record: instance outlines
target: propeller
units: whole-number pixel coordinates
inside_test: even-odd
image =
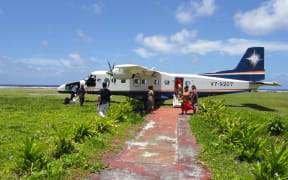
[[[111,62],[107,61],[109,67],[109,71],[107,73],[108,75],[113,76],[113,74],[114,64],[113,64],[112,68],[110,63]]]
[[[114,80],[114,84],[116,82],[114,77],[113,70],[115,66],[115,63],[113,63],[112,68],[110,63],[108,60],[109,71],[106,73],[111,76],[112,76],[112,83]]]

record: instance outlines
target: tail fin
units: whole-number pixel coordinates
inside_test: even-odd
[[[244,55],[241,60],[237,66],[237,67],[232,70],[221,71],[213,73],[207,73],[203,75],[209,76],[225,78],[242,80],[251,81],[258,81],[263,80],[265,79],[264,58],[264,47],[252,47],[247,49]]]

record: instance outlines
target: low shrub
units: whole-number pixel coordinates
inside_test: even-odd
[[[79,142],[83,140],[86,137],[90,138],[94,136],[97,133],[92,129],[94,128],[90,125],[84,123],[79,125],[74,128],[74,137],[73,137],[75,142]]]
[[[47,162],[44,158],[42,148],[34,142],[34,137],[29,138],[27,137],[24,141],[23,145],[21,147],[18,161],[16,161],[16,167],[17,165],[16,172],[16,173],[20,175],[27,174],[31,175],[34,171],[40,171],[44,168],[46,167]]]
[[[102,117],[98,116],[96,117],[95,118],[95,123],[94,121],[95,125],[96,131],[100,133],[111,132],[113,127],[116,127],[117,126],[116,121],[111,119],[107,117]]]
[[[281,142],[280,145],[275,145],[275,143],[272,144],[271,150],[266,149],[264,152],[264,159],[262,162],[258,162],[256,166],[254,167],[253,172],[254,175],[257,180],[281,179],[287,179],[288,177],[288,155],[287,142]]]
[[[122,122],[126,120],[126,118],[125,117],[128,112],[132,112],[133,108],[133,106],[128,102],[123,102],[125,103],[121,103],[116,105],[111,106],[107,112],[107,118],[111,119],[115,121]]]
[[[284,133],[286,130],[286,129],[285,125],[281,122],[281,118],[278,116],[276,117],[271,121],[268,124],[268,131],[270,134],[270,135],[274,136],[278,136],[284,134]]]
[[[67,138],[67,131],[63,130],[61,131],[56,128],[56,126],[52,126],[56,133],[55,143],[55,147],[53,152],[52,152],[54,157],[59,158],[64,154],[68,154],[72,152],[75,149],[73,144],[72,143],[72,138]]]
[[[239,159],[242,161],[247,160],[245,161],[251,162],[254,160],[260,160],[263,155],[263,146],[266,142],[267,141],[263,138],[259,137],[259,132],[263,130],[263,126],[256,125],[254,126],[248,126],[247,128],[243,129],[243,135],[240,141],[241,146],[239,146]]]

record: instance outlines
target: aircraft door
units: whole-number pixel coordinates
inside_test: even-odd
[[[87,87],[95,87],[96,85],[96,76],[94,75],[90,75],[89,77],[84,80],[86,80],[85,85],[86,83]]]
[[[141,87],[141,76],[139,74],[135,74],[132,79],[133,81],[133,86],[134,88],[138,88]]]
[[[174,94],[179,97],[182,95],[183,91],[183,82],[184,78],[178,77],[176,77],[175,80],[174,90]]]

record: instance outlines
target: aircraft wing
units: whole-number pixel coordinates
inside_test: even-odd
[[[124,64],[122,65],[117,65],[113,70],[113,76],[118,79],[128,79],[132,78],[137,74],[141,75],[142,76],[150,76],[155,77],[160,72],[152,70],[142,66],[129,64]]]

